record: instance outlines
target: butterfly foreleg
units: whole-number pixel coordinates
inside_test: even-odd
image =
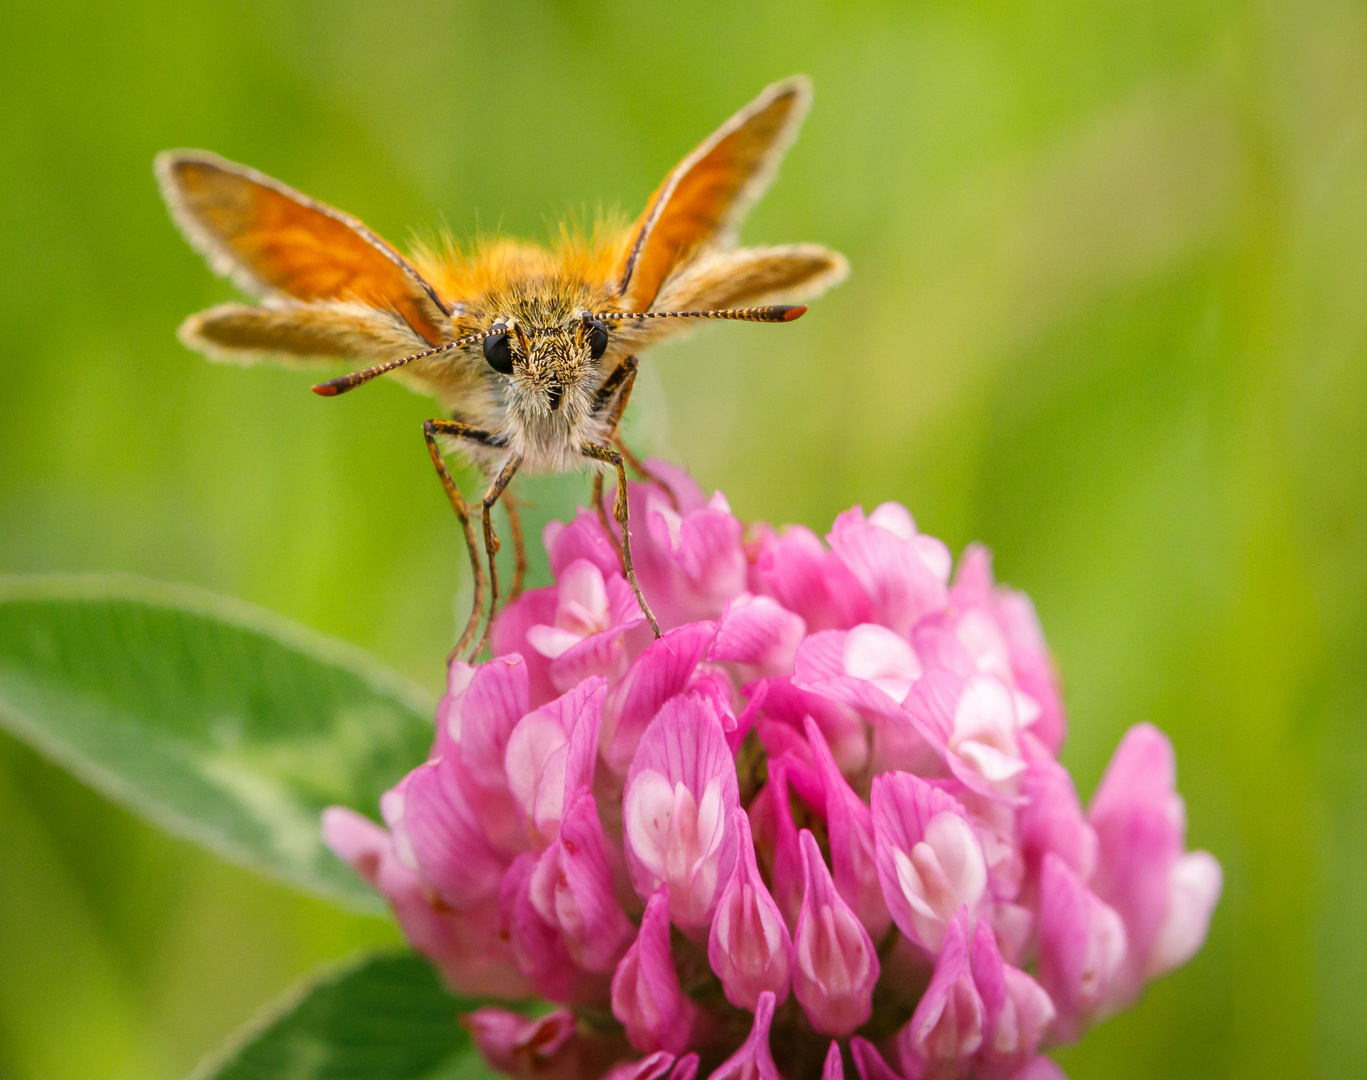
[[[521,456],[514,454],[506,460],[487,490],[482,500],[482,522],[485,548],[490,580],[490,596],[488,620],[484,632],[469,658],[472,662],[483,649],[489,638],[498,607],[499,588],[496,558],[500,545],[493,526],[492,511],[523,461]]]
[[[434,467],[460,524],[470,560],[474,594],[471,612],[462,633],[448,657],[448,662],[463,653],[477,632],[484,606],[485,574],[481,561],[470,507],[465,501],[446,466],[441,448],[436,439],[437,435],[455,437],[484,446],[494,447],[498,444],[493,434],[458,420],[430,419],[424,423],[424,435]],[[490,533],[486,514],[486,552],[488,548],[487,538]],[[491,577],[495,598],[497,588],[496,577]],[[496,572],[490,555],[491,575]],[[515,530],[515,537],[520,535],[520,530]]]
[[[627,355],[600,388],[595,403],[595,414],[603,413],[610,441],[622,454],[628,467],[642,479],[654,483],[664,491],[675,511],[679,509],[678,500],[669,484],[651,471],[629,448],[620,434],[618,428],[631,394],[639,367],[638,358],[634,355]],[[599,507],[600,518],[606,527],[606,510],[602,507],[601,482],[595,488],[595,505]]]
[[[611,465],[617,473],[617,486],[614,504],[614,514],[621,533],[623,564],[626,576],[641,609],[657,638],[662,636],[658,623],[641,591],[635,572],[632,559],[629,526],[628,486],[624,460],[621,454],[607,446],[587,443],[581,447],[581,452],[585,457]],[[596,501],[602,507],[601,494]]]

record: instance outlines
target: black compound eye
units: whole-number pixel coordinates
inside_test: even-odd
[[[495,371],[507,375],[511,375],[514,367],[514,362],[507,330],[498,325],[494,328],[496,332],[484,338],[482,347],[486,360]]]
[[[587,337],[591,356],[594,360],[600,359],[604,354],[608,346],[609,338],[607,327],[601,320],[592,319],[587,321],[588,333]]]

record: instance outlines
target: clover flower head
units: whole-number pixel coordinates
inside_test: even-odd
[[[845,1080],[981,1077],[1038,1080],[1061,1075],[1040,1049],[1074,1038],[1199,950],[1221,889],[1220,865],[1206,852],[1188,852],[1171,746],[1156,728],[1140,725],[1124,737],[1087,812],[1058,756],[1066,725],[1052,662],[1028,598],[994,583],[986,551],[970,547],[952,572],[950,552],[896,503],[841,513],[824,542],[808,529],[743,528],[720,495],[707,498],[683,472],[653,462],[672,490],[644,481],[630,490],[633,543],[641,584],[666,632],[654,640],[620,572],[614,538],[590,509],[545,530],[554,585],[526,593],[498,617],[489,663],[452,663],[431,755],[381,800],[386,829],[347,809],[324,813],[326,841],[386,896],[407,938],[462,992],[515,998],[538,994],[564,1007],[535,1020],[492,1006],[466,1019],[489,1064],[510,1076],[570,1080]]]

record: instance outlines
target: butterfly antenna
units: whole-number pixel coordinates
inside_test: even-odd
[[[436,355],[477,342],[490,335],[491,331],[481,331],[458,339],[440,346],[390,361],[312,386],[313,392],[326,397],[336,396],[349,391],[379,376],[415,361]]]
[[[673,318],[702,318],[774,323],[790,322],[802,316],[808,310],[806,305],[778,305],[746,308],[680,311],[653,311],[629,313],[623,312],[603,312],[596,315],[598,319],[616,321]]]

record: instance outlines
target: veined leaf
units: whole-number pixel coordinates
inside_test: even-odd
[[[356,959],[293,990],[196,1069],[190,1080],[479,1080],[492,1076],[457,1017],[477,1004],[447,992],[428,963],[412,954],[379,954]]]
[[[327,805],[342,804],[374,816],[379,795],[425,757],[432,739],[432,700],[357,649],[329,640],[244,604],[185,587],[156,584],[129,577],[0,577],[0,725],[111,798],[175,833],[201,842],[225,857],[369,911],[382,908],[376,895],[320,843],[319,813]]]

